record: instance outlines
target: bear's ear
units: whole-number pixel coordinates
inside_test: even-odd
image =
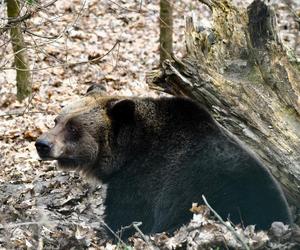
[[[108,114],[113,120],[118,121],[129,122],[133,122],[134,120],[135,107],[135,103],[133,100],[129,99],[122,99],[120,100],[115,100],[108,103],[107,108],[107,112]]]
[[[93,84],[87,89],[86,94],[87,95],[94,93],[99,93],[99,94],[104,96],[105,95],[107,91],[105,86],[99,84],[95,84],[95,83]]]

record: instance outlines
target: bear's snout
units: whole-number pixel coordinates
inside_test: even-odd
[[[42,158],[46,158],[50,157],[50,154],[53,144],[49,141],[45,139],[37,139],[37,142],[36,140],[35,146],[40,157]]]

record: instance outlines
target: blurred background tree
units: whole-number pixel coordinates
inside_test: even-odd
[[[173,18],[172,13],[173,15],[173,5],[171,1],[169,0],[160,0],[160,52],[160,66],[165,59],[171,59],[171,56],[173,52]]]
[[[7,10],[8,22],[7,24],[10,30],[11,41],[14,53],[14,62],[16,70],[17,93],[17,97],[19,101],[21,101],[31,94],[31,80],[26,47],[23,36],[21,28],[20,10],[20,4],[19,0],[7,0]]]

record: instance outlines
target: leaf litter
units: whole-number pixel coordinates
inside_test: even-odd
[[[105,186],[98,182],[89,180],[72,171],[66,173],[57,168],[54,163],[40,162],[33,143],[40,134],[53,126],[54,117],[66,103],[84,93],[91,83],[97,83],[105,86],[109,95],[118,95],[157,96],[161,94],[145,85],[146,73],[159,65],[159,27],[158,23],[159,9],[159,1],[110,1],[83,0],[63,1],[59,0],[45,10],[37,13],[27,22],[24,34],[28,49],[29,62],[32,70],[32,83],[33,95],[20,104],[15,97],[16,92],[15,71],[13,67],[13,56],[8,33],[1,34],[1,39],[0,78],[0,202],[0,248],[7,249],[130,249],[129,244],[136,249],[208,249],[209,242],[214,244],[240,248],[240,244],[221,223],[212,221],[208,213],[202,213],[196,209],[194,218],[190,224],[182,228],[172,237],[164,233],[152,236],[146,240],[138,234],[130,240],[127,246],[105,242],[103,238],[102,223],[104,210],[103,201],[105,194]],[[185,56],[184,33],[184,16],[192,10],[204,20],[208,20],[210,13],[207,7],[192,1],[174,2],[174,52],[177,57]],[[264,232],[255,233],[252,227],[243,230],[237,226],[236,230],[248,237],[248,242],[253,248],[264,249],[272,235]],[[279,20],[285,41],[292,43],[295,39],[293,22],[288,22],[287,18]],[[0,8],[0,26],[5,25],[5,9],[3,4]],[[287,241],[275,240],[274,246],[279,248]],[[291,234],[291,229],[284,228],[280,231],[282,235]],[[280,12],[284,9],[283,5],[274,1]],[[297,4],[295,11],[300,10]],[[290,243],[291,250],[294,243]]]

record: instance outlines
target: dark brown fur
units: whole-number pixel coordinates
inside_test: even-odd
[[[173,231],[189,221],[191,217],[189,210],[193,202],[203,203],[200,195],[205,194],[208,201],[225,220],[228,216],[234,223],[256,224],[258,228],[267,229],[273,221],[291,222],[289,210],[283,193],[270,174],[261,163],[239,144],[222,132],[212,119],[209,113],[189,99],[179,98],[142,98],[104,97],[96,91],[91,91],[87,96],[65,108],[57,118],[56,126],[37,140],[37,148],[42,159],[47,160],[57,160],[59,165],[64,168],[75,168],[100,179],[108,185],[106,201],[106,222],[114,231],[135,221],[143,221],[141,229],[144,233],[152,233],[164,231]]]

